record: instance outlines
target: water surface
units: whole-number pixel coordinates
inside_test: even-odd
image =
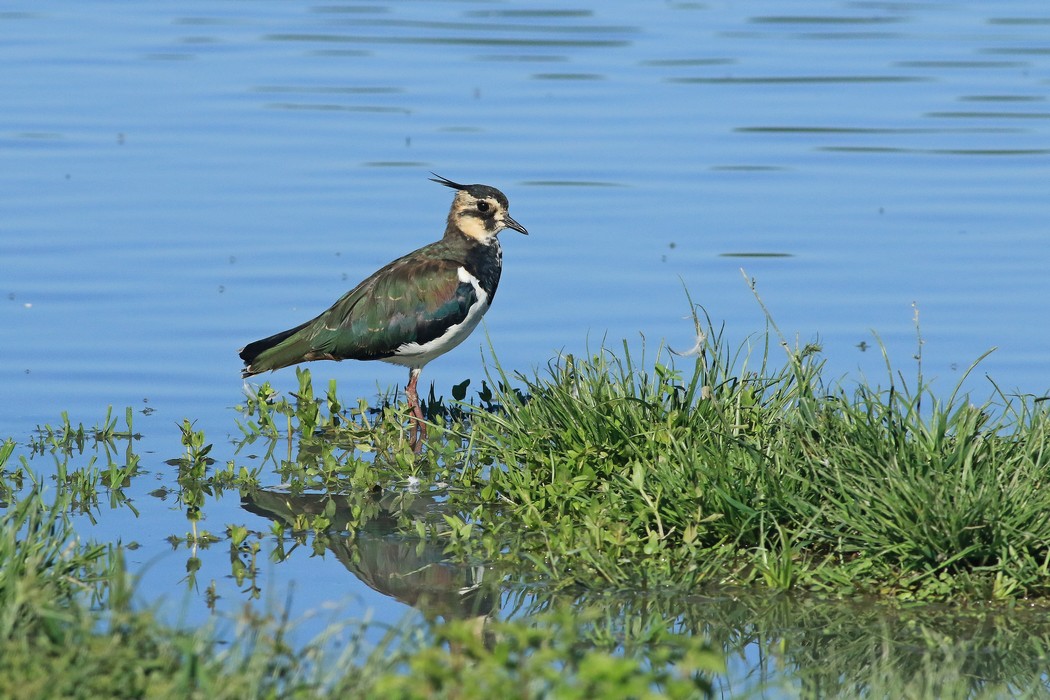
[[[531,236],[504,233],[505,273],[482,332],[426,369],[440,394],[467,377],[479,383],[489,340],[504,367],[529,371],[559,353],[596,349],[604,339],[685,348],[693,343],[683,285],[737,343],[763,330],[766,321],[740,273],[745,269],[788,338],[823,344],[830,376],[885,376],[874,330],[906,377],[914,378],[919,314],[924,375],[946,394],[976,356],[997,347],[966,384],[983,400],[993,378],[1003,390],[1042,395],[1050,388],[1050,328],[1047,324],[1050,200],[1049,12],[1036,0],[976,4],[830,2],[803,7],[778,3],[593,3],[548,10],[513,2],[300,3],[190,2],[131,5],[91,1],[57,6],[15,1],[0,14],[0,353],[0,427],[20,441],[65,409],[75,421],[99,421],[108,406],[134,406],[147,477],[170,487],[182,418],[197,420],[225,461],[241,391],[237,347],[311,317],[380,265],[441,235],[450,197],[427,173],[500,187]],[[138,515],[99,508],[92,536],[138,542],[132,561],[153,590],[185,603],[189,619],[203,617],[202,586],[185,586],[185,551],[171,552],[163,538],[189,527],[179,506],[141,486]],[[294,582],[298,612],[338,602],[354,614],[399,620],[410,607],[349,574],[333,553],[267,566],[263,598],[281,602]],[[405,380],[401,368],[351,363],[315,365],[317,386],[336,376],[344,393],[368,397]],[[228,497],[209,507],[206,526],[219,533],[231,522],[265,530],[268,522]],[[221,551],[202,553],[201,581],[215,578],[230,610],[243,599]],[[745,678],[765,647],[743,645]],[[296,386],[290,370],[270,378],[283,391]]]

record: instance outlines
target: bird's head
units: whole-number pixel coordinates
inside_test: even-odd
[[[454,229],[483,244],[491,243],[503,228],[510,228],[526,235],[528,231],[509,215],[509,203],[507,197],[498,189],[482,184],[462,185],[432,173],[435,177],[430,180],[451,188],[457,191],[450,210],[448,222],[450,230]]]

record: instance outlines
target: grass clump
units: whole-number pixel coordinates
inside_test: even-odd
[[[976,407],[956,390],[946,402],[938,401],[920,374],[914,389],[888,365],[889,386],[825,384],[817,347],[788,348],[786,364],[773,367],[766,342],[757,367],[746,347],[730,355],[719,333],[700,333],[694,357],[684,359],[661,349],[651,366],[634,358],[626,343],[620,355],[605,348],[588,358],[564,356],[533,377],[516,376],[525,389],[496,397],[507,410],[472,415],[472,465],[465,479],[485,482],[481,504],[462,517],[477,535],[452,541],[474,557],[531,561],[543,577],[580,586],[647,587],[761,583],[776,589],[802,587],[835,592],[886,593],[903,597],[1015,598],[1050,594],[1050,491],[1044,487],[1050,472],[1050,423],[1044,402],[996,393],[995,400]],[[498,386],[513,383],[498,367]]]

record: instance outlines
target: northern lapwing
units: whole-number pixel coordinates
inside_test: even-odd
[[[419,452],[427,435],[416,389],[420,372],[429,361],[459,345],[479,323],[495,296],[502,269],[502,251],[497,235],[506,227],[527,235],[527,230],[510,216],[508,198],[499,190],[483,184],[462,185],[435,174],[433,181],[456,190],[443,238],[385,265],[338,300],[331,308],[304,324],[246,345],[238,354],[245,363],[243,378],[307,361],[324,360],[380,360],[408,367],[410,372],[405,392],[412,415],[412,450]]]

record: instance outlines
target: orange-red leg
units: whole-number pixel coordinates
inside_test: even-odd
[[[409,381],[406,387],[406,395],[412,415],[412,448],[414,452],[419,453],[426,438],[426,429],[423,422],[424,418],[422,412],[419,402],[417,390],[417,385],[418,379],[421,369],[415,368],[410,369],[410,376]]]

